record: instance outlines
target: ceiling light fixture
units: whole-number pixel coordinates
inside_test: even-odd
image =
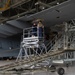
[[[58,5],[61,3],[57,2],[57,6]]]

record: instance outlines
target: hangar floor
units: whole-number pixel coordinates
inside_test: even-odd
[[[2,60],[4,61],[0,61],[0,66],[3,66],[14,62],[16,60],[10,60],[12,61],[6,60]]]
[[[57,72],[52,72],[54,73],[50,72],[46,71],[47,72],[43,71],[45,72],[41,71],[39,72],[34,72],[33,75],[58,75]],[[66,71],[64,75],[75,75],[75,67],[68,67],[70,68],[66,68]]]
[[[17,72],[13,73],[14,72],[10,73],[10,72],[6,74],[0,74],[1,75],[9,75],[7,74],[12,75],[58,75],[57,72],[53,72],[47,71],[43,70],[45,71],[41,70],[37,70],[39,71],[32,71],[34,72],[27,71],[21,72],[23,71],[16,73]],[[75,75],[75,66],[71,66],[73,67],[70,67],[66,68],[68,67],[64,68],[65,70],[65,74],[63,75]],[[0,66],[4,65],[14,62],[14,60],[9,61],[9,60],[5,61],[0,61]],[[8,62],[9,62],[10,63],[8,63]]]

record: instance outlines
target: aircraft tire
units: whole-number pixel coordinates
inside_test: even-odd
[[[65,72],[66,71],[62,68],[59,68],[57,72],[58,72],[59,75],[63,75]]]

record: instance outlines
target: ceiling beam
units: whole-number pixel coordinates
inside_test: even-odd
[[[49,8],[51,6],[48,4],[44,3],[40,1],[36,2],[35,5],[38,5],[39,4]]]

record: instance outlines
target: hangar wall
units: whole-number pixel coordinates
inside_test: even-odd
[[[14,57],[18,55],[20,44],[20,39],[18,38],[0,38],[0,57],[10,57],[14,56]]]

